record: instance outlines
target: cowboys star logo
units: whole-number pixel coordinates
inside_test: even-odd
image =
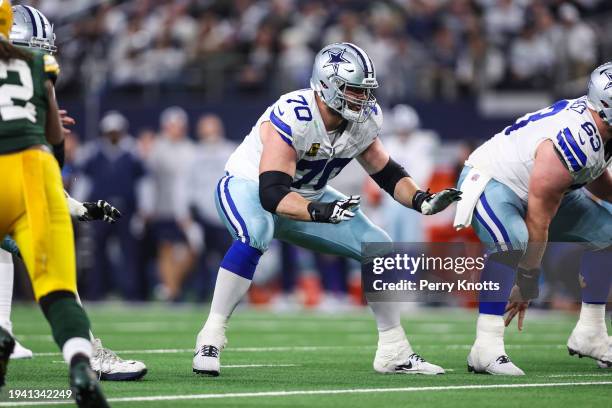
[[[607,77],[609,82],[608,82],[604,88],[604,90],[606,90],[610,88],[612,88],[612,71],[611,71],[608,70],[603,72],[606,76]]]
[[[331,50],[327,51],[329,56],[329,59],[323,67],[324,68],[329,66],[333,66],[334,72],[337,76],[338,72],[339,64],[350,64],[350,62],[342,56],[345,53],[346,49],[341,50],[335,50],[337,51]]]

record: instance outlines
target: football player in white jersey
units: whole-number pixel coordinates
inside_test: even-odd
[[[561,100],[549,107],[522,117],[474,151],[467,161],[458,183],[464,194],[457,210],[455,227],[472,225],[482,242],[486,244],[491,253],[483,270],[481,279],[494,279],[502,285],[498,295],[481,292],[476,339],[468,358],[469,371],[522,376],[524,372],[511,362],[504,349],[503,330],[518,313],[518,325],[521,330],[528,301],[537,297],[541,261],[548,242],[583,242],[585,249],[581,259],[582,306],[580,318],[567,343],[569,353],[595,358],[601,367],[612,367],[612,352],[605,322],[605,308],[611,281],[612,212],[589,197],[581,186],[603,201],[612,202],[612,62],[608,62],[592,72],[586,96],[571,100]],[[504,309],[509,312],[504,325]]]
[[[405,206],[425,214],[435,214],[460,198],[460,191],[450,188],[435,194],[421,191],[404,169],[390,158],[378,137],[382,122],[382,112],[372,93],[378,86],[374,65],[365,52],[351,43],[335,43],[325,47],[316,55],[311,80],[311,87],[286,94],[266,110],[226,164],[227,175],[219,181],[216,200],[219,214],[235,240],[221,263],[208,319],[197,337],[193,367],[193,372],[217,376],[220,369],[219,355],[226,343],[225,331],[232,312],[249,288],[258,260],[274,237],[313,250],[345,256],[361,261],[361,242],[390,242],[388,235],[369,220],[359,209],[360,196],[347,197],[326,184],[354,157],[380,186]],[[428,363],[413,351],[400,324],[399,304],[395,303],[371,302],[379,333],[378,347],[373,368],[380,373],[406,373],[439,374],[445,372],[441,367]]]

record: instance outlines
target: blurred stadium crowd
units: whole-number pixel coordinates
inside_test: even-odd
[[[314,55],[321,45],[341,41],[355,42],[371,54],[381,85],[376,96],[386,109],[383,142],[421,186],[437,190],[454,185],[463,162],[474,145],[445,141],[445,135],[421,128],[418,112],[402,103],[427,100],[452,100],[476,96],[487,90],[540,90],[553,95],[583,91],[587,72],[612,54],[612,0],[387,0],[307,0],[135,0],[131,1],[41,0],[24,2],[40,9],[55,25],[62,74],[57,87],[60,99],[121,92],[146,95],[154,88],[162,107],[164,92],[186,91],[211,100],[241,98],[241,94],[274,97],[283,92],[308,86]],[[118,224],[78,223],[76,227],[80,293],[86,299],[99,300],[114,296],[129,300],[207,300],[212,292],[217,267],[231,239],[217,215],[214,200],[215,188],[239,134],[226,138],[222,119],[206,111],[195,121],[181,108],[175,105],[166,109],[144,129],[135,129],[121,112],[110,111],[103,114],[96,134],[68,135],[64,178],[67,189],[78,200],[106,199],[124,213]],[[250,295],[251,301],[285,309],[300,305],[336,309],[361,303],[359,265],[344,259],[313,253],[277,242],[262,259]],[[450,210],[427,219],[394,203],[354,163],[330,183],[344,193],[364,195],[364,212],[399,242],[478,240],[469,232],[454,232]]]
[[[382,87],[378,96],[389,104],[411,98],[447,99],[476,94],[485,89],[539,88],[559,92],[574,80],[580,79],[605,55],[612,55],[612,2],[604,0],[379,0],[133,0],[129,1],[61,0],[28,1],[40,9],[55,23],[64,71],[58,88],[77,92],[86,88],[105,89],[146,90],[150,87],[195,90],[212,98],[233,91],[253,93],[276,93],[307,86],[314,54],[322,45],[342,41],[355,42],[368,51],[376,65]]]

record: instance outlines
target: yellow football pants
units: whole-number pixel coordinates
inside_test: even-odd
[[[36,149],[29,149],[9,154],[0,154],[0,172],[2,179],[2,190],[0,194],[0,239],[10,233],[17,243],[31,279],[36,300],[54,291],[65,290],[76,293],[76,272],[74,242],[72,225],[63,188],[59,167],[55,159],[49,152]]]

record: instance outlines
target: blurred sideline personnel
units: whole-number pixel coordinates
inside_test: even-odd
[[[408,171],[415,182],[419,185],[428,185],[435,167],[435,152],[439,145],[437,135],[432,131],[428,131],[420,128],[420,120],[416,111],[408,105],[397,105],[393,108],[390,122],[392,131],[384,141],[387,150],[397,155],[397,161]],[[422,215],[415,212],[406,212],[401,205],[387,195],[384,199],[383,209],[385,228],[394,242],[425,242],[425,234]],[[416,156],[414,152],[420,152]]]
[[[15,18],[10,35],[10,41],[17,45],[29,48],[46,60],[51,61],[45,67],[52,87],[59,73],[59,67],[55,59],[51,54],[55,51],[53,27],[45,17],[37,10],[31,7],[18,5],[13,8]],[[91,361],[92,368],[97,372],[101,379],[110,380],[132,380],[142,378],[147,372],[146,366],[141,362],[130,360],[122,360],[112,351],[103,347],[100,339],[96,339],[90,330],[89,335],[94,346]],[[69,213],[82,221],[101,220],[111,224],[122,214],[103,199],[95,202],[81,203],[66,195],[68,203]],[[2,305],[0,319],[0,323],[7,322],[10,329],[10,305],[12,297],[12,287],[14,270],[12,261],[9,257],[2,265],[3,276],[11,278],[4,282],[0,282],[0,301]],[[60,111],[60,128],[63,135],[70,133],[68,129],[61,127],[74,124],[74,119],[68,117],[64,111]],[[64,160],[64,140],[53,147],[58,163],[62,168]],[[11,242],[11,238],[6,238],[3,243],[15,254],[19,255],[19,249],[17,245]],[[38,37],[35,27],[44,27],[43,33]],[[18,349],[22,352],[21,357],[28,357],[27,349]],[[76,301],[81,305],[80,299],[76,293]]]
[[[267,109],[226,164],[227,175],[220,180],[217,190],[217,207],[220,215],[235,240],[221,263],[208,319],[198,335],[193,363],[193,372],[217,376],[220,370],[219,354],[226,342],[225,332],[230,315],[250,286],[257,263],[273,238],[317,251],[350,257],[362,262],[361,242],[390,242],[390,237],[359,210],[360,196],[346,196],[327,185],[354,157],[381,187],[405,206],[425,214],[434,214],[461,198],[458,190],[448,189],[435,194],[421,191],[403,168],[390,158],[378,137],[382,122],[382,112],[372,92],[378,85],[373,63],[365,52],[351,43],[334,43],[323,48],[316,56],[310,88],[288,93]],[[412,350],[401,325],[399,304],[388,302],[370,302],[379,330],[378,348],[373,368],[380,373],[405,373],[444,374],[442,367],[428,363]]]
[[[538,283],[542,258],[547,242],[583,242],[585,248],[581,263],[582,306],[579,320],[566,344],[570,353],[595,358],[601,367],[612,367],[612,349],[605,322],[605,308],[612,276],[610,268],[612,236],[612,212],[588,197],[582,186],[602,200],[612,202],[612,174],[608,169],[612,161],[612,61],[592,71],[587,94],[577,99],[559,101],[549,107],[522,117],[474,151],[467,160],[458,182],[464,198],[458,207],[455,223],[456,228],[472,224],[481,241],[492,251],[482,272],[482,280],[493,280],[500,283],[502,298],[491,299],[487,294],[481,292],[476,340],[467,359],[470,371],[495,374],[520,375],[525,374],[509,360],[504,349],[504,322],[505,300],[509,298],[507,325],[517,313],[520,330],[529,300],[538,297]]]
[[[8,43],[9,33],[13,23],[13,14],[9,0],[0,0],[0,85],[2,89],[0,93],[0,171],[5,175],[3,193],[0,197],[0,234],[13,234],[20,249],[32,282],[35,297],[51,327],[53,336],[70,368],[70,384],[79,406],[108,406],[89,360],[92,354],[92,346],[89,336],[89,321],[83,309],[76,300],[76,273],[73,231],[58,164],[50,152],[49,145],[56,147],[62,145],[63,135],[53,83],[59,67],[53,57],[40,52],[20,49]],[[0,384],[3,386],[8,360],[15,343],[9,332],[0,327]]]
[[[231,237],[227,234],[224,226],[217,214],[215,207],[215,191],[218,180],[224,175],[224,166],[236,147],[235,143],[226,139],[222,121],[217,115],[207,114],[200,117],[197,126],[197,134],[198,142],[195,146],[193,154],[187,166],[185,176],[179,179],[176,210],[179,223],[187,234],[191,247],[200,252],[195,284],[198,297],[203,299],[211,294],[218,265],[224,254],[231,245]]]
[[[93,225],[94,251],[94,261],[89,274],[85,277],[87,281],[85,298],[96,300],[101,299],[107,295],[109,284],[119,289],[123,298],[132,301],[146,299],[146,290],[143,286],[143,280],[138,274],[139,269],[136,264],[138,247],[137,241],[130,231],[130,225],[142,202],[141,193],[146,174],[144,163],[137,155],[135,139],[128,134],[128,120],[118,111],[110,111],[104,115],[99,125],[101,136],[81,147],[76,164],[78,175],[71,192],[78,200],[89,200],[93,197],[104,197],[112,201],[122,211],[122,222],[115,225],[101,224]],[[115,263],[111,261],[108,248],[113,239],[117,240],[119,253]]]
[[[160,135],[156,138],[147,161],[150,172],[155,197],[152,201],[151,213],[147,217],[151,220],[149,232],[152,236],[157,252],[157,266],[161,283],[156,295],[163,300],[177,300],[181,292],[182,286],[194,263],[197,248],[193,248],[193,238],[192,231],[184,231],[176,220],[177,196],[178,185],[185,174],[187,166],[191,159],[193,153],[194,145],[187,136],[188,128],[188,115],[182,108],[176,106],[165,109],[160,115]]]

